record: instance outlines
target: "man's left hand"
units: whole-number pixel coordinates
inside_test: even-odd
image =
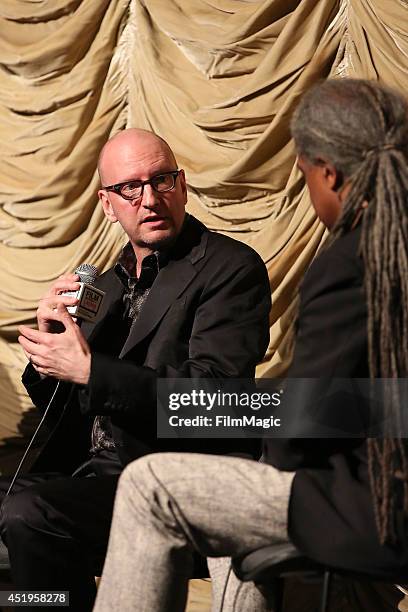
[[[39,374],[80,384],[87,384],[90,376],[91,356],[89,345],[83,336],[79,327],[73,320],[65,306],[59,304],[55,310],[53,318],[63,324],[65,330],[61,333],[51,333],[32,329],[26,326],[20,326],[18,340],[31,364]]]

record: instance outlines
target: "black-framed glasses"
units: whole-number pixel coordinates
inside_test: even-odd
[[[150,185],[154,191],[161,193],[169,191],[174,188],[177,177],[182,170],[176,170],[154,176],[150,179],[144,181],[136,180],[132,180],[108,186],[102,188],[108,191],[111,191],[119,195],[126,200],[131,200],[140,199],[143,195],[144,185]]]

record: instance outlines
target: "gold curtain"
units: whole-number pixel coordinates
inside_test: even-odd
[[[316,220],[295,163],[295,154],[289,131],[289,119],[300,95],[319,78],[352,76],[376,79],[407,91],[407,0],[243,0],[22,0],[2,0],[0,8],[0,128],[1,132],[0,181],[0,440],[14,440],[32,426],[27,416],[30,405],[19,379],[26,360],[17,343],[17,326],[22,323],[35,324],[35,308],[52,279],[86,261],[104,270],[114,262],[124,238],[116,226],[106,222],[97,201],[96,159],[101,146],[110,135],[128,125],[153,129],[172,145],[181,168],[185,168],[189,186],[189,210],[209,226],[250,244],[261,254],[269,269],[273,299],[270,348],[258,374],[268,376],[285,372],[290,356],[291,325],[298,283],[323,238],[323,228]]]

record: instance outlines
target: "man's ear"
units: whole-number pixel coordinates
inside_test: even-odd
[[[184,170],[182,169],[180,169],[179,176],[180,183],[182,191],[184,198],[184,204],[188,203],[187,202],[187,188]]]
[[[330,163],[323,160],[319,160],[321,165],[324,178],[329,189],[336,192],[342,188],[344,182],[343,178],[343,174],[335,168],[333,164]]]
[[[102,189],[101,188],[98,192],[98,197],[102,205],[103,209],[105,215],[111,223],[114,223],[118,221],[118,220],[113,210],[111,203],[107,194],[106,190]]]

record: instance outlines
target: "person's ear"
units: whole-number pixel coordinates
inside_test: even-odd
[[[187,202],[187,188],[185,174],[183,169],[180,169],[179,175],[179,179],[181,188],[184,198],[184,204],[188,203]]]
[[[101,188],[98,192],[98,197],[102,205],[103,209],[105,215],[112,224],[118,221],[118,220],[115,214],[111,203],[107,191]]]
[[[338,170],[330,163],[320,159],[320,164],[322,168],[323,176],[329,189],[333,191],[337,192],[343,187],[344,181],[343,174]]]

